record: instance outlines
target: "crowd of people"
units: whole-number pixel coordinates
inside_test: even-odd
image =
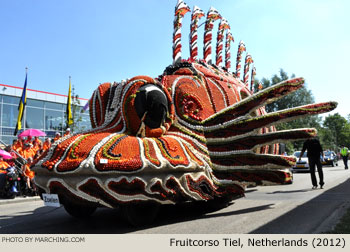
[[[1,155],[0,158],[0,173],[6,173],[6,169],[12,166],[16,166],[20,168],[22,172],[26,179],[28,188],[31,188],[32,183],[31,182],[34,177],[34,172],[30,168],[31,164],[39,160],[42,154],[51,147],[52,143],[60,139],[61,137],[61,133],[57,132],[54,139],[47,138],[43,141],[36,136],[35,137],[29,136],[25,137],[19,137],[13,141],[12,145],[8,145],[3,149],[6,151],[13,157],[5,160]],[[68,128],[63,136],[70,134],[70,129]]]

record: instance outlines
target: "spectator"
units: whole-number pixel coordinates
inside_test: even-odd
[[[31,188],[31,182],[34,177],[34,172],[30,170],[30,167],[33,162],[33,159],[28,157],[27,162],[22,168],[23,174],[25,175],[28,188]]]
[[[39,138],[38,136],[35,136],[33,141],[33,145],[34,147],[39,145],[43,143],[42,142]]]
[[[20,148],[19,149],[19,153],[23,151],[25,147],[24,148],[25,140],[23,137],[21,137],[18,139]]]
[[[10,167],[10,165],[5,161],[4,161],[2,156],[0,156],[0,173],[6,173],[6,169]]]
[[[19,153],[20,152],[22,151],[23,146],[23,142],[20,138],[18,139],[13,140],[12,149]]]
[[[64,134],[64,136],[70,135],[71,131],[70,128],[67,128]]]
[[[32,140],[32,136],[27,136],[27,138],[24,142],[24,144],[28,143],[26,144],[32,144],[33,138]]]
[[[33,158],[35,154],[35,150],[33,149],[31,144],[24,144],[24,148],[21,153],[19,153],[22,157],[26,159],[31,158]]]
[[[42,142],[39,140],[41,142],[34,142],[33,140],[33,148],[35,153],[39,151],[40,150],[42,150],[43,146]]]
[[[57,131],[54,138],[54,142],[60,139],[61,138],[61,134],[58,132]]]
[[[13,146],[9,145],[7,146],[6,146],[4,150],[11,154],[12,158],[11,159],[7,159],[6,162],[11,166],[15,166],[15,161],[17,158],[18,157],[16,153],[12,151],[12,147]]]
[[[48,150],[51,146],[51,139],[50,138],[46,138],[46,139],[43,144],[43,151],[44,151]]]
[[[43,149],[39,149],[35,154],[33,158],[34,161],[38,160],[39,158],[40,160],[40,157],[43,153]]]

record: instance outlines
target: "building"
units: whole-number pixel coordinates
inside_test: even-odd
[[[29,89],[27,88],[27,101],[22,121],[22,129],[18,134],[23,130],[30,128],[40,129],[46,133],[47,137],[53,138],[56,132],[64,133],[66,127],[66,113],[67,95],[64,95]],[[18,138],[14,135],[18,114],[18,107],[23,88],[2,84],[0,84],[0,140],[7,144],[11,144],[13,139]],[[88,99],[78,98],[77,101],[78,106],[75,110],[72,106],[72,113],[75,112],[76,123],[73,127],[75,132],[86,130],[91,128],[89,113],[83,110],[83,106],[88,102]]]

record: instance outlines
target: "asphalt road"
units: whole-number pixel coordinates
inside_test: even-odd
[[[262,186],[247,189],[246,197],[234,201],[227,207],[212,212],[204,211],[203,207],[194,205],[170,206],[162,208],[156,221],[150,226],[136,228],[129,225],[118,209],[99,209],[87,220],[78,220],[68,215],[62,207],[56,208],[44,206],[42,201],[35,198],[21,202],[19,198],[15,203],[6,203],[0,200],[0,233],[5,234],[115,234],[131,233],[152,234],[242,234],[254,233],[269,234],[274,233],[278,234],[319,233],[330,230],[350,205],[350,171],[345,169],[340,161],[338,167],[324,167],[325,181],[325,189],[311,190],[311,182],[309,173],[294,173],[294,183],[290,185],[278,186]]]

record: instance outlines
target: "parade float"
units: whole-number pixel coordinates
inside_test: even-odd
[[[304,80],[300,78],[291,79],[262,90],[254,90],[255,69],[252,57],[246,53],[246,48],[242,40],[238,45],[235,71],[231,71],[230,44],[234,42],[228,23],[213,7],[207,12],[204,33],[203,59],[198,59],[197,34],[199,20],[206,15],[196,5],[192,11],[189,58],[185,60],[181,57],[182,49],[181,36],[182,18],[191,10],[184,2],[179,0],[175,10],[173,41],[173,62],[159,77],[137,76],[125,81],[101,84],[94,92],[90,100],[89,107],[92,130],[64,137],[54,143],[33,168],[35,172],[35,182],[41,192],[50,195],[58,195],[59,201],[71,215],[78,217],[88,217],[98,207],[121,208],[130,222],[135,225],[153,221],[160,205],[199,201],[209,205],[221,204],[243,196],[247,186],[254,185],[286,184],[292,182],[292,175],[289,169],[296,161],[294,157],[279,155],[279,142],[304,139],[316,136],[316,129],[297,129],[278,132],[274,125],[300,117],[332,111],[336,106],[336,102],[329,102],[307,105],[266,114],[264,106],[302,87]],[[214,22],[218,23],[216,50],[216,58],[212,60],[212,37]],[[240,68],[244,52],[246,55],[243,69]]]

